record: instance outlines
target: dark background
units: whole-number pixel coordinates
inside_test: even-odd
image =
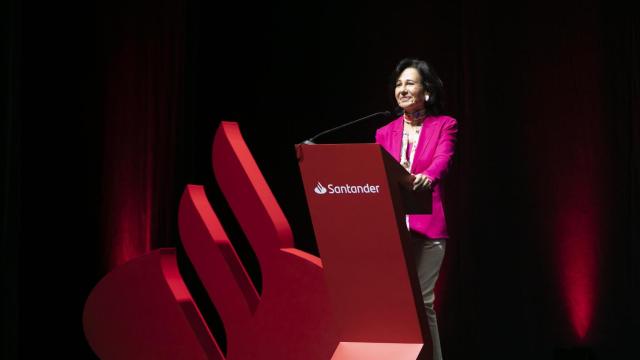
[[[451,235],[437,298],[445,358],[464,360],[483,353],[498,359],[551,359],[559,349],[588,348],[599,359],[622,359],[634,355],[639,322],[639,146],[639,20],[631,6],[609,1],[526,1],[505,5],[498,1],[394,2],[377,5],[365,2],[266,2],[258,3],[161,0],[39,2],[26,0],[2,1],[2,245],[2,358],[37,358],[43,356],[95,358],[83,337],[81,321],[83,303],[94,285],[113,267],[152,248],[180,246],[175,222],[179,196],[186,183],[203,184],[256,279],[260,275],[215,186],[210,165],[210,145],[220,120],[239,121],[244,138],[289,220],[299,248],[317,254],[292,145],[324,129],[391,107],[388,77],[395,63],[406,55],[429,59],[444,80],[448,112],[460,121],[458,149],[447,182],[447,212]],[[319,140],[326,142],[368,142],[382,122],[373,120]],[[182,259],[183,272],[195,295],[201,297],[186,260]],[[213,309],[203,309],[212,323],[216,322]]]

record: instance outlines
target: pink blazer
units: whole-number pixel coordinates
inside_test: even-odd
[[[433,199],[431,215],[409,215],[409,228],[432,239],[448,238],[448,234],[442,202],[442,195],[441,180],[449,168],[450,161],[453,156],[457,130],[457,123],[454,118],[447,116],[429,116],[425,120],[420,134],[412,168],[412,174],[422,173],[433,179]],[[378,143],[398,161],[400,161],[403,131],[403,116],[376,130],[376,143]]]

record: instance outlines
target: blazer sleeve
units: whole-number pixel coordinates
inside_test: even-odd
[[[446,173],[448,169],[454,153],[457,131],[458,131],[457,122],[454,118],[448,117],[443,126],[435,151],[433,159],[431,163],[424,172],[435,183],[439,181]]]
[[[384,138],[384,134],[382,130],[383,129],[377,129],[375,135],[375,142],[378,144],[383,144]]]

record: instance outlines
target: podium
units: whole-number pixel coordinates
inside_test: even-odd
[[[378,144],[331,144],[326,145],[297,145],[297,154],[307,201],[328,288],[335,325],[338,331],[340,344],[336,356],[345,347],[344,354],[357,343],[405,345],[406,355],[413,351],[430,353],[421,348],[425,344],[431,345],[426,317],[413,257],[409,256],[411,249],[405,214],[431,213],[431,191],[412,191],[412,176]]]

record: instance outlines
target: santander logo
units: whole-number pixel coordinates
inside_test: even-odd
[[[319,195],[330,194],[376,194],[380,193],[380,185],[371,185],[367,183],[363,185],[354,185],[346,184],[338,185],[330,183],[325,187],[318,181],[316,186],[314,188],[314,192]]]
[[[327,191],[327,189],[319,182],[317,182],[317,184],[315,188],[314,187],[314,192],[317,194],[321,195],[326,193]]]
[[[213,305],[223,324],[225,342],[207,323],[181,274],[178,264],[178,255],[175,248],[156,249],[113,270],[96,285],[86,301],[83,316],[85,336],[96,355],[103,360],[155,359],[224,360],[300,360],[330,360],[340,340],[332,322],[328,292],[320,259],[295,248],[290,226],[242,138],[237,123],[222,122],[216,133],[212,151],[213,171],[219,186],[240,224],[260,264],[263,293],[259,293],[208,199],[203,185],[187,185],[179,205],[178,224],[180,240],[184,249],[184,260],[191,263],[206,293],[201,299]]]

